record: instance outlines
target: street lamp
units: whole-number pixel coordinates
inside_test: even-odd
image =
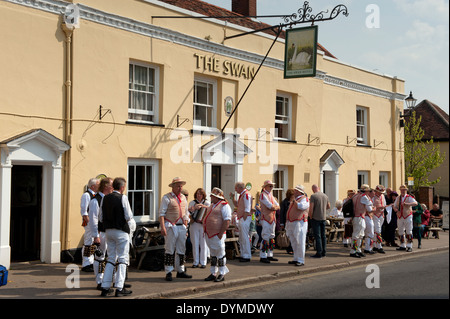
[[[412,94],[412,91],[410,91],[410,95],[405,99],[406,103],[408,109],[412,110],[414,108],[417,101],[418,100],[414,98]]]

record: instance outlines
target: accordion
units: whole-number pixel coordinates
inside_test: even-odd
[[[205,207],[203,207],[198,210],[194,211],[192,215],[193,221],[198,223],[202,223],[204,216],[205,218],[207,208]]]

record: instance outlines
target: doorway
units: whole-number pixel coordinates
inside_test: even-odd
[[[10,235],[11,261],[17,262],[21,261],[40,260],[41,240],[42,198],[42,166],[13,165],[11,179],[11,214]]]
[[[232,201],[228,200],[230,193],[234,194],[235,191],[234,188],[236,180],[235,177],[235,165],[212,165],[211,172],[211,189],[215,187],[219,187],[224,192],[224,196],[228,201],[231,207],[234,208]]]

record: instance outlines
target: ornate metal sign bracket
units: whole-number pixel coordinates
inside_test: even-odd
[[[329,10],[323,11],[316,14],[311,14],[312,9],[309,5],[309,1],[305,1],[302,8],[298,9],[296,13],[282,17],[285,23],[278,26],[278,27],[283,28],[288,27],[292,28],[292,26],[299,24],[305,23],[309,23],[313,26],[315,22],[320,22],[332,20],[334,19],[342,13],[344,16],[348,16],[348,10],[346,6],[342,4],[335,6],[329,15],[328,14]],[[268,30],[272,29],[276,26],[272,26],[264,28],[227,37],[223,40],[226,40],[246,35]]]

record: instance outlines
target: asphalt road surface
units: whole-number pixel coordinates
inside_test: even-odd
[[[256,284],[243,287],[244,289],[229,288],[216,293],[206,293],[192,296],[192,298],[219,299],[331,299],[363,299],[367,298],[376,299],[449,299],[449,250],[438,252],[409,258],[405,254],[405,259],[386,262],[377,264],[365,265],[322,273],[286,278],[274,281],[267,285]]]

